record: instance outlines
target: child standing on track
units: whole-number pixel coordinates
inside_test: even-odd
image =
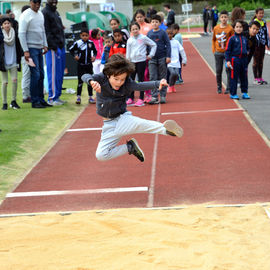
[[[241,20],[236,20],[234,26],[233,24],[235,33],[229,40],[226,48],[225,57],[227,65],[231,70],[230,85],[230,99],[239,99],[237,92],[237,88],[238,78],[240,78],[241,90],[243,99],[249,99],[248,90],[248,79],[247,75],[248,61],[247,55],[248,51],[248,42],[245,36],[242,34],[243,30],[243,24]]]
[[[174,86],[178,78],[179,74],[179,69],[181,68],[180,59],[179,55],[181,55],[183,65],[185,66],[187,62],[187,60],[185,52],[183,47],[177,40],[173,39],[174,34],[173,29],[173,27],[169,27],[167,30],[167,33],[169,37],[171,46],[171,61],[168,65],[168,70],[170,74],[169,79],[169,86],[167,92],[169,93],[176,92],[175,88]]]
[[[94,43],[90,40],[89,39],[89,34],[88,29],[82,29],[80,35],[81,39],[75,42],[69,49],[70,53],[74,58],[77,62],[77,74],[78,78],[77,97],[76,104],[81,104],[81,95],[83,83],[82,78],[81,80],[82,75],[91,73],[92,75],[93,71],[93,67],[92,62],[95,61],[95,57],[97,53]],[[93,97],[93,92],[92,87],[88,84],[89,103],[95,103],[95,101]]]
[[[234,34],[234,30],[233,29],[229,24],[228,26],[228,11],[224,10],[220,12],[220,24],[214,27],[212,41],[212,51],[214,55],[215,59],[216,71],[217,93],[220,94],[222,93],[222,76],[223,68],[225,57],[225,52],[227,43],[229,38]],[[230,69],[226,67],[227,81],[227,86],[226,90],[223,94],[229,94],[230,92]]]
[[[261,26],[259,31],[257,35],[256,34],[257,40],[257,45],[255,49],[253,64],[254,84],[267,84],[267,83],[262,77],[263,68],[263,64],[265,53],[265,46],[270,47],[270,42],[269,38],[267,25],[265,20],[263,20],[264,14],[264,9],[262,8],[257,8],[255,12],[255,16],[253,20],[259,22]]]
[[[146,65],[146,59],[150,60],[155,54],[156,50],[156,43],[144,35],[140,34],[140,27],[138,23],[134,22],[130,24],[130,29],[132,36],[128,40],[127,45],[127,49],[126,58],[135,64],[135,72],[131,74],[131,77],[134,81],[137,73],[138,76],[138,82],[144,82],[144,77]],[[140,91],[140,96],[136,103],[134,101],[134,92],[132,92],[127,101],[127,105],[130,106],[134,105],[137,106],[144,106],[144,91]],[[147,47],[148,45],[151,49],[147,56]]]
[[[148,32],[147,36],[151,39],[157,44],[157,48],[155,56],[149,61],[149,66],[150,80],[155,80],[163,78],[166,78],[167,74],[167,65],[171,60],[171,48],[170,41],[166,32],[159,28],[161,21],[160,16],[154,15],[151,19],[151,24],[153,29]],[[159,92],[157,89],[152,90],[152,98],[149,104],[158,104],[159,102],[162,104],[166,103],[166,99],[167,87],[163,87]],[[158,94],[160,94],[160,102],[158,99]]]
[[[147,120],[134,116],[126,110],[126,98],[134,90],[144,91],[148,89],[152,89],[158,87],[160,88],[167,85],[166,80],[145,82],[137,83],[129,77],[135,70],[134,65],[130,62],[121,54],[115,54],[109,59],[104,68],[103,73],[91,75],[86,73],[82,78],[83,81],[91,85],[97,93],[97,112],[103,119],[104,123],[102,130],[101,138],[96,151],[96,155],[97,159],[103,161],[112,159],[126,154],[135,155],[142,163],[145,159],[144,154],[137,142],[134,138],[130,139],[126,144],[118,145],[122,136],[133,134],[140,133],[147,133],[167,135],[180,137],[184,134],[182,129],[174,120],[168,120],[163,123],[155,121]]]

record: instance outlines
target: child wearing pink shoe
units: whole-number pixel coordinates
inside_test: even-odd
[[[134,80],[137,74],[139,83],[144,81],[144,76],[146,65],[146,60],[151,58],[155,55],[157,44],[146,36],[140,33],[140,26],[136,21],[130,24],[130,29],[132,36],[128,39],[127,44],[126,58],[135,64],[135,72],[130,77]],[[134,101],[134,92],[132,92],[128,98],[127,103],[128,107],[133,105],[138,106],[144,106],[144,91],[140,91],[140,96],[136,103]],[[147,45],[151,48],[149,55],[147,55]]]
[[[187,58],[183,47],[178,41],[178,40],[173,39],[174,33],[173,29],[174,28],[170,27],[166,30],[170,40],[171,48],[171,62],[167,65],[169,73],[170,73],[169,80],[169,86],[167,90],[167,94],[168,93],[176,92],[175,88],[175,84],[178,78],[179,74],[179,68],[181,68],[181,65],[179,55],[181,55],[182,61],[183,66],[186,66],[187,60]]]

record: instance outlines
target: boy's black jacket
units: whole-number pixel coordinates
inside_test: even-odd
[[[92,56],[96,57],[97,53],[96,47],[95,47],[94,43],[90,40],[88,40],[85,42],[81,39],[77,41],[69,48],[70,54],[74,57],[75,55],[79,56],[78,64],[79,63],[81,65],[92,65],[92,61],[91,58]]]
[[[44,16],[44,23],[47,40],[48,46],[48,48],[55,51],[59,48],[63,48],[65,45],[64,28],[59,13],[57,12],[55,7],[53,7],[47,3],[45,8],[43,8],[42,12]]]
[[[136,90],[141,91],[145,91],[150,89],[154,89],[159,87],[160,81],[156,81],[142,82],[138,83],[134,81],[129,77],[127,77],[125,83],[121,86],[119,90],[114,90],[110,85],[108,77],[105,74],[102,73],[98,74],[89,75],[91,74],[86,74],[82,76],[82,80],[87,83],[93,80],[98,82],[101,86],[101,92],[96,94],[97,98],[96,107],[97,105],[97,114],[103,117],[112,119],[117,117],[127,111],[126,106],[127,108],[126,101],[127,97],[131,94],[131,92]]]

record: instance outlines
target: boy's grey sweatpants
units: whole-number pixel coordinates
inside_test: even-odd
[[[154,81],[164,79],[168,78],[167,77],[167,70],[166,57],[158,59],[153,59],[149,60],[148,65],[149,69],[149,73],[150,81]],[[161,91],[156,88],[151,91],[152,97],[158,98],[157,97],[159,92],[161,97],[166,97],[167,91],[167,87],[162,87]]]
[[[133,116],[131,112],[127,112],[114,119],[110,120],[105,120],[102,129],[101,138],[96,151],[96,156],[98,160],[103,161],[115,158],[128,153],[128,149],[126,144],[120,145],[117,146],[122,136],[139,133],[149,133],[166,135],[166,130],[162,123],[156,121],[148,120]]]

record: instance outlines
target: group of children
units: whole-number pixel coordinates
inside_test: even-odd
[[[83,74],[97,74],[103,71],[104,65],[114,54],[121,54],[135,66],[134,72],[130,75],[132,79],[141,82],[150,80],[153,81],[168,78],[169,83],[169,87],[165,86],[159,90],[156,88],[151,90],[141,91],[137,100],[135,101],[134,92],[131,92],[126,101],[127,106],[143,106],[147,103],[151,104],[166,103],[166,94],[176,92],[174,85],[181,76],[181,67],[187,63],[186,55],[182,43],[182,39],[178,25],[172,25],[165,31],[160,28],[162,20],[158,14],[151,17],[150,23],[146,22],[145,14],[143,10],[138,10],[134,15],[133,21],[129,27],[130,33],[125,29],[120,29],[120,24],[118,20],[114,18],[110,20],[110,25],[112,29],[112,33],[108,31],[103,31],[100,29],[93,29],[89,31],[86,29],[81,29],[80,40],[76,41],[69,49],[70,53],[78,63],[78,79],[77,96],[76,105],[81,103],[82,82],[81,78]],[[95,103],[93,96],[93,91],[90,85],[88,85],[89,103]]]
[[[266,22],[263,20],[264,12],[263,8],[256,9],[254,17],[248,25],[244,20],[245,18],[245,11],[241,8],[235,8],[232,12],[232,26],[228,24],[229,15],[226,10],[221,11],[219,16],[220,22],[214,29],[212,40],[212,50],[215,57],[216,71],[217,91],[218,95],[222,93],[222,74],[224,62],[225,61],[227,80],[227,87],[224,94],[230,94],[230,99],[238,99],[237,90],[238,83],[240,80],[240,86],[243,99],[250,99],[248,92],[248,65],[252,58],[254,59],[253,63],[254,83],[259,85],[268,83],[262,78],[263,63],[265,52],[265,46],[269,48],[270,44]]]

